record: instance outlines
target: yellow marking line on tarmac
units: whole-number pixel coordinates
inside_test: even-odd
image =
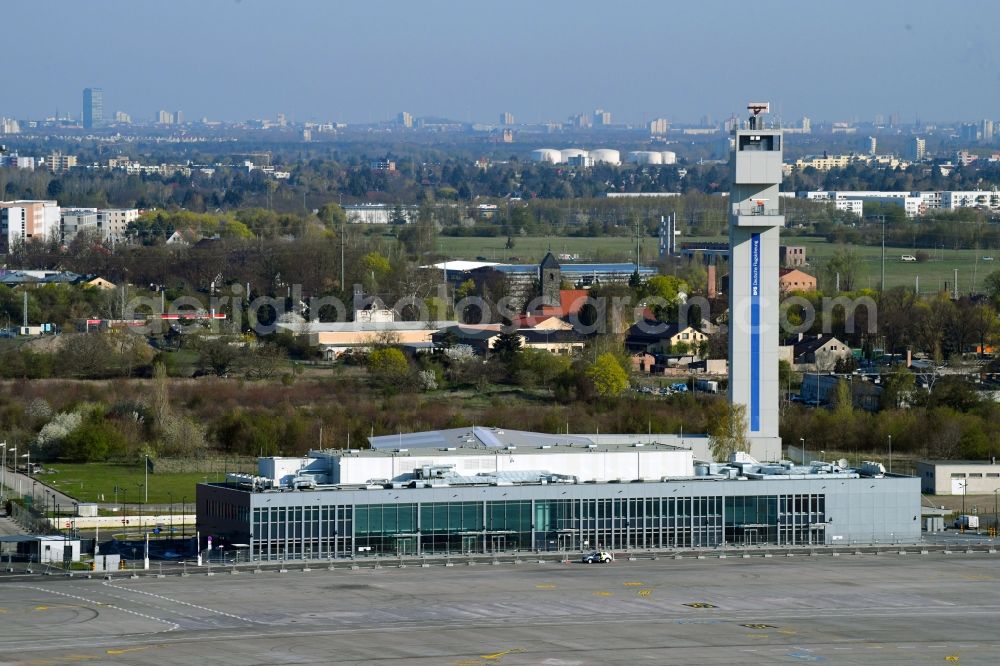
[[[647,598],[651,596],[651,590],[647,589],[643,589],[638,591],[638,593],[637,593],[639,597]]]
[[[613,592],[607,591],[594,591],[593,594],[595,596],[608,597],[613,596]]]
[[[110,649],[106,650],[106,654],[111,655],[119,655],[132,652],[142,651],[156,646],[141,646],[139,647],[126,648],[118,649]]]
[[[556,588],[557,587],[553,584],[537,584],[536,583],[535,588],[541,590],[551,590]]]
[[[490,654],[484,655],[480,655],[480,658],[484,660],[499,660],[506,656],[510,654],[523,652],[523,650],[519,648],[513,648],[501,652]]]
[[[645,584],[644,583],[639,581],[627,581],[623,583],[623,586],[628,587],[641,587]]]

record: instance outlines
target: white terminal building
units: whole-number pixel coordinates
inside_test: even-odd
[[[802,546],[917,542],[921,536],[920,479],[887,473],[877,462],[850,467],[845,459],[797,465],[782,459],[778,425],[778,242],[783,219],[779,206],[782,132],[759,124],[767,104],[752,104],[750,127],[734,131],[734,184],[730,199],[731,285],[730,403],[743,406],[749,450],[716,461],[706,435],[546,434],[496,428],[472,427],[371,437],[367,449],[316,450],[302,457],[260,458],[257,474],[231,474],[225,482],[197,485],[197,521],[201,536],[225,547],[247,548],[251,560],[326,559],[366,554],[403,555],[597,549],[616,550],[740,547],[761,545]],[[538,153],[546,161],[562,160],[560,151],[544,150]]]

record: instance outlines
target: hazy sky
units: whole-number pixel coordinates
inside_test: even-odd
[[[69,112],[79,117],[82,87],[104,87],[106,116],[122,109],[137,118],[151,118],[158,109],[183,109],[187,117],[237,120],[286,114],[291,118],[360,122],[390,118],[399,111],[494,123],[501,110],[514,113],[517,121],[563,120],[570,114],[600,107],[612,112],[615,122],[665,117],[677,122],[694,121],[706,113],[717,119],[743,109],[747,100],[768,99],[787,122],[804,115],[827,120],[871,119],[875,113],[900,113],[903,121],[1000,118],[1000,2],[921,0],[756,1],[492,0],[433,1],[243,0],[4,0],[3,21],[9,28],[4,67],[0,68],[0,114],[22,118]]]

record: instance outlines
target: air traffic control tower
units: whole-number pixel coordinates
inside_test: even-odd
[[[779,333],[779,230],[785,224],[779,208],[779,185],[782,180],[782,133],[780,129],[764,129],[761,114],[769,111],[769,103],[750,103],[747,108],[751,113],[746,129],[735,129],[730,165],[734,180],[730,195],[729,348],[729,398],[731,403],[745,405],[748,436],[755,450],[776,451],[780,458],[778,357]]]

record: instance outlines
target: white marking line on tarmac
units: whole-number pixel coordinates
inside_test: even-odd
[[[180,625],[165,619],[152,616],[111,604],[103,604],[107,607],[150,620],[170,625],[168,629],[155,633],[161,633],[169,631],[173,631],[180,628]],[[35,590],[45,593],[76,599],[91,604],[97,605],[102,603],[94,600],[71,594],[57,591],[41,587],[33,586],[19,585],[18,587]]]
[[[182,601],[161,595],[141,590],[125,587],[104,582],[103,585],[112,588],[128,592],[147,595],[156,598],[172,603],[183,605],[235,619],[251,624],[256,623],[252,620],[234,615],[229,613]]]
[[[178,616],[196,621],[202,621],[203,617],[178,611],[179,610],[171,610],[151,602],[145,601],[144,605],[154,608],[168,615]],[[108,597],[120,600],[130,604],[136,603],[135,597],[129,597],[102,590],[102,594]]]

